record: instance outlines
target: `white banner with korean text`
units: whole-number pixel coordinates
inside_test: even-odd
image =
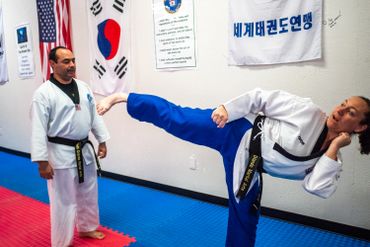
[[[321,58],[322,0],[296,0],[292,1],[282,0],[229,0],[229,65],[251,65],[272,64],[296,62],[317,59]]]

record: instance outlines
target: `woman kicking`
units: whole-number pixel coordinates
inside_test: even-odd
[[[101,116],[105,113],[114,105],[120,102],[127,102],[127,111],[133,118],[154,124],[181,139],[217,150],[223,157],[229,200],[229,213],[226,246],[254,246],[256,235],[256,231],[260,210],[260,201],[262,189],[262,173],[265,172],[272,176],[289,179],[303,180],[303,187],[308,192],[324,198],[331,196],[336,190],[336,185],[342,165],[339,153],[341,148],[350,144],[352,135],[358,134],[361,147],[360,154],[370,154],[370,100],[360,96],[350,97],[334,108],[333,112],[328,116],[308,98],[302,98],[280,90],[270,91],[255,89],[227,102],[213,110],[184,107],[173,104],[162,98],[151,95],[117,93],[104,98],[97,106],[97,111]]]

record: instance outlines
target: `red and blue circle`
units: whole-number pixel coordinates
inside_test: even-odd
[[[121,28],[119,24],[114,20],[110,19],[107,19],[99,24],[97,28],[98,28],[98,34],[97,41],[99,50],[106,60],[110,60],[110,59],[114,58],[117,53],[119,47],[120,39]]]

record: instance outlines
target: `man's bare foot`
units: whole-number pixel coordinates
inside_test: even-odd
[[[102,232],[95,230],[96,231],[84,232],[79,232],[79,236],[81,237],[85,237],[89,238],[98,239],[100,240],[105,238],[105,234],[102,233]]]
[[[104,114],[114,105],[121,102],[127,102],[128,95],[125,93],[115,93],[106,97],[97,104],[97,111],[99,115],[103,115]]]

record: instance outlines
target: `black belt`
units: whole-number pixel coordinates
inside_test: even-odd
[[[245,196],[249,189],[252,180],[256,170],[259,172],[260,180],[260,188],[256,200],[253,204],[254,209],[258,211],[260,207],[260,203],[262,194],[263,183],[262,174],[264,172],[263,167],[263,161],[261,153],[261,130],[264,122],[265,116],[258,115],[255,120],[254,123],[250,140],[249,147],[249,158],[247,166],[241,183],[239,189],[237,193],[237,197],[241,199]]]
[[[52,137],[48,136],[48,141],[53,143],[76,147],[75,148],[75,153],[77,165],[79,183],[83,183],[84,181],[83,159],[82,148],[83,148],[85,144],[89,144],[93,148],[94,152],[95,159],[97,164],[98,174],[100,175],[101,171],[101,167],[92,142],[87,137],[81,140],[73,140],[65,138],[59,137]]]

